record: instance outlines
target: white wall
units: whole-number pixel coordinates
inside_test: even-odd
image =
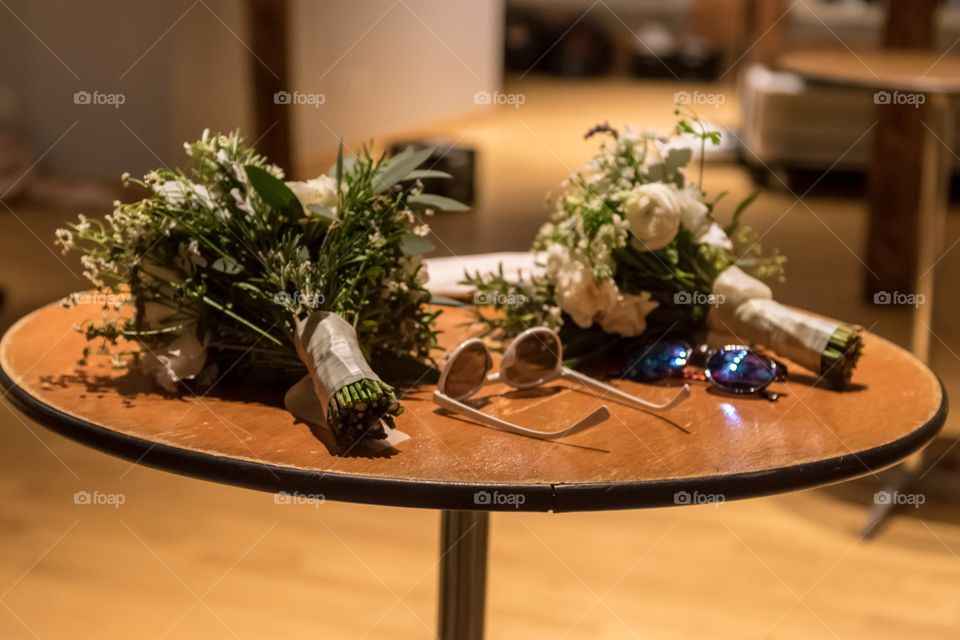
[[[327,101],[317,108],[306,106],[294,107],[294,148],[296,157],[308,159],[328,155],[336,148],[339,135],[351,148],[380,136],[477,108],[473,101],[474,92],[499,88],[502,78],[503,0],[356,0],[352,2],[298,0],[294,2],[292,90],[323,93]]]
[[[124,170],[138,175],[162,163],[174,164],[183,162],[182,141],[199,136],[203,126],[226,129],[250,126],[245,48],[219,20],[241,35],[246,27],[242,0],[204,0],[211,10],[189,0],[123,0],[86,0],[77,3],[30,0],[3,0],[19,18],[0,5],[0,52],[5,70],[0,79],[0,125],[12,129],[30,142],[39,154],[45,153],[42,166],[57,172],[117,178]],[[125,101],[120,107],[74,104],[76,91],[122,94]]]
[[[174,165],[183,163],[182,142],[198,137],[203,127],[226,130],[240,127],[252,141],[262,133],[252,131],[249,36],[245,0],[82,0],[3,0],[20,20],[0,4],[0,125],[24,136],[44,157],[42,166],[61,172],[115,178],[125,170],[137,176],[162,163]],[[320,108],[293,107],[294,156],[301,158],[327,154],[336,147],[338,134],[350,145],[422,123],[476,108],[473,92],[497,88],[501,79],[503,0],[449,2],[442,0],[294,0],[291,4],[291,91],[322,92],[327,100]],[[119,107],[73,104],[76,91],[123,94],[126,102]]]

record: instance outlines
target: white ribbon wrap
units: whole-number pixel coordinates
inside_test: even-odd
[[[732,266],[722,272],[714,283],[713,292],[720,304],[708,314],[707,327],[719,333],[731,334],[743,340],[759,343],[815,373],[820,373],[822,354],[829,340],[840,324],[779,303],[772,299],[772,292],[767,285],[742,271],[739,267]]]
[[[206,365],[207,353],[206,344],[196,337],[196,324],[189,324],[184,326],[163,344],[149,347],[144,345],[141,361],[141,369],[144,374],[150,377],[167,392],[174,393],[179,390],[181,381],[203,378],[202,374]],[[162,327],[168,323],[168,319],[176,313],[175,309],[156,302],[147,302],[144,306],[144,314],[143,321],[148,328]]]
[[[306,318],[296,322],[295,344],[298,355],[307,368],[309,374],[288,390],[284,398],[284,407],[299,419],[316,424],[328,429],[329,407],[330,398],[340,388],[363,379],[381,380],[369,366],[363,357],[354,328],[338,315],[323,311],[315,311]],[[393,446],[410,438],[396,429],[387,428],[387,439],[368,442],[373,448],[380,448],[384,444]]]
[[[297,321],[295,340],[295,344],[298,355],[306,366],[317,396],[323,407],[325,417],[331,396],[338,390],[347,385],[366,378],[380,380],[363,358],[354,328],[338,315],[323,311],[314,311],[307,318]]]

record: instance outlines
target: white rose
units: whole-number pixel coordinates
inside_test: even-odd
[[[651,299],[651,292],[644,291],[639,295],[621,295],[613,308],[602,315],[599,322],[604,331],[618,334],[625,337],[632,337],[640,335],[646,330],[646,317],[659,306],[658,302]]]
[[[591,327],[598,315],[612,308],[617,302],[618,290],[611,277],[598,282],[594,277],[591,267],[582,260],[573,257],[565,247],[557,245],[550,248],[548,256],[548,268],[556,283],[556,293],[558,304],[573,320],[581,328]]]
[[[708,207],[702,202],[702,194],[696,185],[688,182],[684,188],[676,190],[681,222],[685,228],[691,232],[695,238],[704,231],[709,224],[708,215]]]
[[[681,205],[676,189],[664,183],[650,183],[638,186],[628,192],[623,200],[623,210],[633,236],[634,245],[643,250],[650,251],[662,248],[673,240],[679,228],[680,221]]]
[[[694,242],[698,244],[705,244],[720,248],[732,250],[733,246],[729,238],[720,226],[710,220],[708,216],[708,207],[702,202],[702,195],[698,187],[689,182],[684,189],[678,191],[678,198],[680,205],[680,217],[682,225],[692,234]]]
[[[336,212],[336,206],[338,202],[337,181],[331,176],[324,175],[304,182],[291,181],[286,183],[302,205],[306,213],[310,216],[309,205],[314,205],[328,209],[332,214]]]

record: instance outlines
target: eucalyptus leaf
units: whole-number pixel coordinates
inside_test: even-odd
[[[664,163],[667,174],[670,174],[687,165],[692,160],[692,149],[685,147],[673,148],[668,151]]]
[[[408,256],[425,254],[435,249],[435,245],[425,238],[411,233],[407,233],[401,239],[401,250],[404,255]]]
[[[433,194],[422,194],[408,197],[406,202],[411,208],[418,209],[433,209],[445,211],[466,211],[471,208],[454,199]]]
[[[374,194],[382,193],[405,178],[408,174],[418,167],[433,154],[435,148],[428,148],[417,151],[409,147],[383,164],[373,182],[373,190]]]
[[[338,161],[331,165],[327,172],[327,175],[336,179],[338,175],[338,166],[342,164],[342,168],[339,170],[342,175],[345,176],[350,173],[356,164],[357,160],[356,156],[344,156],[342,153],[342,146],[338,153]]]
[[[280,180],[263,168],[253,165],[248,165],[244,167],[250,183],[263,201],[270,206],[292,214],[298,218],[303,212],[302,206],[294,193]]]
[[[665,165],[662,163],[656,163],[650,165],[647,170],[648,182],[661,182],[666,180],[666,174]]]
[[[451,174],[442,171],[430,169],[416,169],[403,178],[401,182],[418,179],[439,178],[448,179],[452,177]]]
[[[211,268],[217,271],[230,275],[236,274],[242,271],[242,267],[233,259],[225,257],[221,257],[212,263]]]

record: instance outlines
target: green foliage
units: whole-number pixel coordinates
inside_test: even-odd
[[[317,309],[337,313],[354,327],[365,355],[428,360],[437,338],[431,324],[438,313],[429,309],[421,254],[431,246],[423,237],[429,229],[409,205],[409,200],[424,197],[418,178],[435,175],[417,169],[430,152],[406,150],[393,159],[376,158],[366,149],[354,158],[339,156],[331,176],[318,179],[333,192],[332,202],[303,206],[292,188],[283,182],[283,171],[245,145],[239,134],[205,135],[186,147],[191,162],[185,171],[161,169],[133,182],[150,194],[137,202],[121,204],[103,221],[84,218],[57,233],[64,250],[79,249],[89,281],[128,298],[134,311],[82,326],[85,336],[113,345],[126,338],[154,350],[182,330],[194,331],[209,348],[208,360],[230,374],[255,369],[260,375],[297,376],[306,372],[293,346],[296,321]],[[436,208],[460,203],[420,199]],[[353,396],[341,398],[347,407]]]

